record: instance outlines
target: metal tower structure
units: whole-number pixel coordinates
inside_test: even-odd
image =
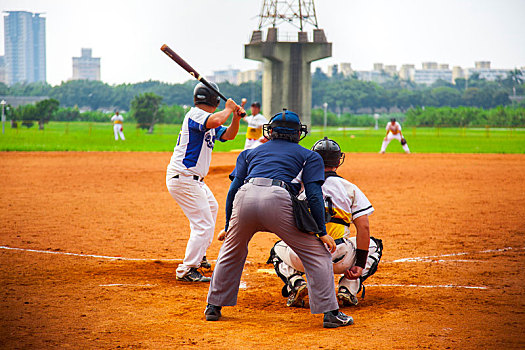
[[[299,114],[303,123],[311,126],[311,62],[331,56],[332,44],[327,41],[323,30],[319,28],[313,0],[263,0],[258,29],[253,31],[250,42],[245,45],[245,58],[251,59],[263,62],[262,111],[267,118],[272,116],[286,108]],[[280,37],[278,30],[287,26],[296,32]],[[306,30],[307,26],[313,27],[313,35],[309,36]],[[266,40],[263,39],[263,32],[266,28]]]
[[[315,6],[313,0],[307,1],[294,1],[264,0],[259,22],[259,30],[268,27],[276,27],[281,23],[288,23],[294,25],[301,31],[303,31],[306,24],[310,24],[316,28],[318,28]]]

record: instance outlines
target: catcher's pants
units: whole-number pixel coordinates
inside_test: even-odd
[[[278,266],[278,273],[288,279],[290,279],[300,274],[298,272],[304,272],[303,264],[295,252],[284,242],[278,242],[274,248],[276,254],[283,261]],[[333,267],[334,274],[342,274],[351,267],[354,266],[357,246],[356,241],[356,237],[352,237],[348,239],[343,237],[343,242],[337,245],[336,251],[332,253]],[[373,265],[378,263],[382,254],[381,250],[374,239],[370,239],[368,258],[364,269],[361,278],[353,280],[348,279],[344,276],[339,282],[339,287],[343,286],[347,288],[354,297],[361,288],[361,282],[365,280],[369,275],[370,269]]]
[[[221,248],[215,269],[213,273],[207,300],[211,304],[218,306],[231,306],[236,305],[240,281],[248,250],[248,244],[254,234],[259,231],[273,232],[289,245],[297,254],[303,262],[307,278],[309,293],[310,308],[312,313],[316,314],[338,309],[338,305],[336,297],[331,255],[323,243],[316,236],[304,233],[298,230],[295,225],[290,195],[286,189],[271,185],[271,179],[266,179],[269,183],[256,185],[252,183],[245,183],[238,191],[234,199],[232,215],[227,236]]]
[[[120,138],[123,140],[125,140],[124,134],[122,130],[123,130],[122,124],[117,124],[119,123],[115,124],[114,125],[114,135],[116,142],[118,139],[120,134]]]
[[[389,132],[386,137],[386,140],[383,140],[380,152],[383,153],[385,152],[388,145],[393,139],[397,139],[400,143],[401,141],[401,134],[394,134],[390,132]],[[402,145],[402,147],[406,153],[411,153],[407,144],[404,145]]]
[[[166,178],[166,184],[169,192],[182,209],[190,223],[190,237],[187,244],[183,263],[179,265],[176,271],[177,277],[181,278],[193,267],[199,267],[203,257],[213,240],[214,232],[218,209],[218,204],[213,194],[207,185],[202,181],[195,180],[192,175],[189,176],[180,174],[178,178]]]

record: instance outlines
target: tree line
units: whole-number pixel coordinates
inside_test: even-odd
[[[355,76],[345,77],[338,73],[328,78],[319,68],[312,76],[312,107],[322,107],[326,102],[330,111],[338,113],[348,112],[356,113],[363,109],[374,110],[398,110],[403,112],[412,107],[455,107],[462,106],[488,109],[512,104],[511,97],[525,95],[525,87],[521,70],[515,69],[507,77],[494,81],[488,81],[475,74],[467,79],[456,79],[455,84],[439,80],[430,86],[415,84],[395,76],[381,84],[358,80]],[[0,95],[29,96],[47,96],[60,102],[63,107],[78,107],[83,110],[87,109],[94,110],[104,109],[109,110],[129,110],[133,99],[140,94],[153,93],[162,97],[162,103],[166,105],[193,105],[193,88],[197,82],[190,80],[181,84],[170,84],[157,81],[149,81],[132,84],[109,85],[100,81],[72,80],[53,86],[45,83],[17,84],[9,87],[0,82]],[[261,101],[262,91],[261,81],[233,85],[227,82],[219,84],[221,93],[238,101],[245,97],[250,101]],[[523,99],[520,105],[525,106]]]
[[[403,118],[406,112],[406,123],[416,126],[525,126],[524,116],[525,99],[518,103],[510,101],[512,97],[525,95],[525,87],[520,70],[515,70],[505,78],[494,81],[487,81],[474,74],[467,80],[458,78],[455,85],[440,80],[430,86],[414,84],[408,81],[402,81],[396,76],[382,84],[357,80],[356,76],[346,77],[338,74],[328,77],[318,69],[312,76],[312,125],[324,125],[324,111],[320,108],[327,103],[327,126],[374,126],[374,112],[400,112]],[[24,126],[31,126],[33,121],[37,121],[41,129],[48,120],[107,122],[115,109],[128,111],[127,118],[153,133],[155,123],[181,123],[189,106],[193,106],[193,89],[196,81],[190,81],[180,84],[169,84],[156,81],[150,81],[134,84],[109,85],[99,81],[75,80],[52,86],[45,83],[17,84],[10,87],[0,83],[0,95],[31,96],[47,96],[51,98],[32,105],[28,105],[10,109],[8,119],[21,121]],[[261,81],[235,85],[228,83],[219,84],[223,94],[238,101],[246,96],[250,101],[261,100],[262,89]],[[381,122],[389,117],[383,115]],[[365,109],[369,114],[361,113]]]

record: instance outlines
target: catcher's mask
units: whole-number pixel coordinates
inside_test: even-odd
[[[344,163],[345,155],[346,154],[342,153],[340,147],[337,142],[326,137],[318,141],[312,146],[311,150],[320,154],[324,161],[325,167],[338,167]]]
[[[266,139],[285,139],[297,143],[307,135],[308,131],[306,125],[301,124],[299,117],[296,113],[283,109],[283,111],[273,116],[268,123],[263,125],[263,134]],[[300,136],[304,133],[304,136]]]
[[[201,104],[205,104],[213,107],[217,107],[220,102],[220,96],[201,82],[195,86],[194,91],[194,101],[195,105]],[[218,92],[219,90],[218,86],[215,83],[211,82],[210,83]]]

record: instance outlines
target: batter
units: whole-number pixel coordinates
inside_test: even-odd
[[[170,194],[180,206],[190,223],[190,237],[187,244],[183,263],[179,265],[176,271],[176,279],[189,282],[209,282],[210,278],[203,276],[197,269],[201,267],[211,267],[205,258],[206,252],[213,239],[215,225],[217,216],[218,204],[213,194],[203,179],[208,173],[215,141],[218,140],[222,142],[234,139],[238,131],[241,114],[246,112],[229,98],[226,102],[224,110],[214,113],[221,100],[218,94],[201,83],[194,88],[194,99],[195,107],[191,108],[185,116],[166,174],[166,185]],[[233,120],[229,127],[222,126],[233,112]],[[218,89],[217,85],[211,83]]]

